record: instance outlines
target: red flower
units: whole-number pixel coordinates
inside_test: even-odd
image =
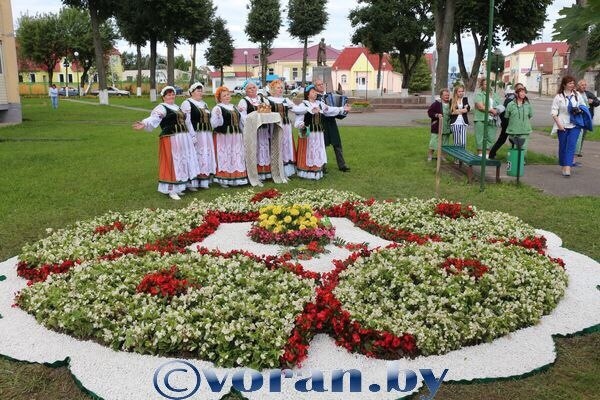
[[[177,267],[174,265],[168,270],[162,270],[145,275],[135,290],[139,293],[147,293],[154,296],[158,296],[159,295],[166,298],[169,298],[186,292],[188,287],[193,286],[185,279],[179,279]]]
[[[466,205],[465,207],[462,203],[458,203],[440,202],[435,207],[435,213],[440,216],[448,217],[453,219],[464,218],[470,218],[475,215],[473,209],[471,205]]]
[[[276,189],[267,189],[267,190],[257,193],[252,197],[250,201],[253,203],[257,203],[266,198],[275,198],[281,196],[281,193]]]
[[[445,269],[448,273],[453,274],[457,274],[465,270],[469,275],[474,277],[477,279],[481,278],[490,268],[486,266],[479,261],[474,259],[447,258],[441,265],[441,268]]]

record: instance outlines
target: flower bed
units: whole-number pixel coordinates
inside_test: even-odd
[[[536,322],[555,307],[566,287],[566,276],[559,261],[544,255],[545,238],[535,237],[534,229],[513,216],[446,201],[411,199],[379,202],[347,192],[295,190],[284,194],[273,189],[256,194],[250,191],[222,196],[211,203],[195,201],[182,210],[112,213],[53,233],[50,237],[24,247],[18,272],[32,284],[18,295],[16,303],[47,327],[81,338],[91,338],[115,349],[144,353],[198,357],[223,366],[250,366],[256,368],[297,365],[305,359],[310,341],[316,333],[330,334],[341,347],[373,357],[390,359],[421,354],[440,354],[466,345],[488,341]],[[336,261],[334,272],[321,274],[305,270],[288,252],[278,256],[267,256],[243,250],[226,254],[201,248],[192,251],[187,247],[214,233],[221,223],[255,222],[255,227],[268,231],[279,245],[299,245],[297,232],[321,231],[311,248],[324,252],[335,231],[318,223],[319,215],[348,218],[359,228],[396,243],[385,249],[369,249],[365,243],[347,247],[357,251],[344,261]],[[276,215],[268,230],[264,222]]]

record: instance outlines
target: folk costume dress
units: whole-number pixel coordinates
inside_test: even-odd
[[[165,194],[183,192],[187,186],[191,186],[191,180],[196,178],[200,171],[198,160],[196,156],[192,139],[185,124],[185,116],[178,105],[162,103],[153,108],[150,116],[142,121],[146,131],[151,131],[157,127],[161,127],[159,138],[159,152],[158,156],[159,166],[159,175],[158,192]]]
[[[210,120],[214,132],[213,139],[215,148],[216,168],[216,172],[213,181],[222,185],[233,186],[239,186],[248,184],[247,173],[245,163],[245,152],[243,136],[243,126],[240,113],[233,104],[218,103],[212,110]]]
[[[270,151],[271,129],[269,125],[263,125],[257,129],[257,168],[259,179],[262,180],[268,179],[272,177],[271,170],[271,156]],[[242,124],[245,124],[246,116],[252,112],[257,111],[258,106],[263,103],[268,104],[260,95],[253,98],[246,96],[239,101],[238,108],[241,116]]]
[[[186,114],[186,125],[190,133],[198,160],[200,171],[199,175],[190,183],[194,187],[208,188],[211,181],[216,171],[215,149],[213,139],[212,127],[210,121],[210,110],[204,101],[199,101],[189,98],[182,103],[181,110]]]
[[[283,130],[283,134],[281,140],[281,155],[284,167],[284,172],[286,177],[290,177],[296,173],[296,148],[292,133],[292,122],[289,116],[289,110],[293,109],[295,105],[292,101],[284,97],[277,97],[269,96],[268,99],[271,106],[271,111],[280,114],[282,120]]]
[[[317,180],[323,178],[323,166],[327,163],[327,159],[323,127],[323,116],[333,116],[341,114],[344,108],[328,106],[324,103],[320,101],[310,102],[309,100],[305,100],[292,110],[296,114],[295,127],[300,129],[299,133],[297,155],[297,173],[299,177],[307,179]],[[317,112],[312,111],[316,108]]]

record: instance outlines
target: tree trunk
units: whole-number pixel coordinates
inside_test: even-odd
[[[149,62],[150,76],[150,101],[154,103],[157,99],[156,86],[156,68],[157,52],[156,54],[157,46],[157,38],[150,38],[150,58]]]
[[[173,87],[175,83],[174,72],[175,57],[174,52],[175,45],[173,36],[169,33],[167,40],[167,84]]]
[[[435,29],[437,58],[436,77],[436,81],[434,93],[448,86],[449,54],[449,49],[453,33],[456,0],[434,0],[434,7]]]
[[[142,67],[141,62],[142,64],[141,56],[142,58],[141,49],[141,45],[137,43],[136,47],[137,53],[136,65],[137,63],[137,69],[136,86],[137,86],[136,90],[136,94],[139,98],[141,96],[142,76]]]
[[[49,85],[52,85],[53,83],[53,75],[54,65],[50,66],[46,65],[48,75],[49,79]]]
[[[261,59],[261,81],[263,89],[266,85],[267,65],[268,65],[267,54],[267,48],[262,43],[260,47]]]
[[[101,23],[98,10],[90,3],[89,4],[90,21],[91,25],[94,47],[97,72],[98,76],[99,90],[99,100],[100,104],[109,104],[106,82],[106,72],[104,64],[104,52],[102,46],[102,38],[101,38],[99,25]]]
[[[220,86],[224,86],[224,68],[222,65],[220,68]]]
[[[303,57],[302,70],[302,86],[306,88],[306,80],[307,60],[307,56],[308,56],[307,52],[307,48],[308,38],[306,37],[305,36],[304,41]]]
[[[189,86],[195,82],[195,73],[196,65],[195,67],[196,51],[196,44],[195,42],[192,46],[192,51],[191,70]]]
[[[380,89],[381,81],[381,75],[382,71],[381,71],[383,59],[383,53],[379,53],[378,73],[377,76],[377,89]]]

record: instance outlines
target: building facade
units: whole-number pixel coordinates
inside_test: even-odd
[[[10,0],[0,0],[0,123],[18,123],[22,122],[22,114],[17,77],[18,73],[16,47],[11,4]]]

